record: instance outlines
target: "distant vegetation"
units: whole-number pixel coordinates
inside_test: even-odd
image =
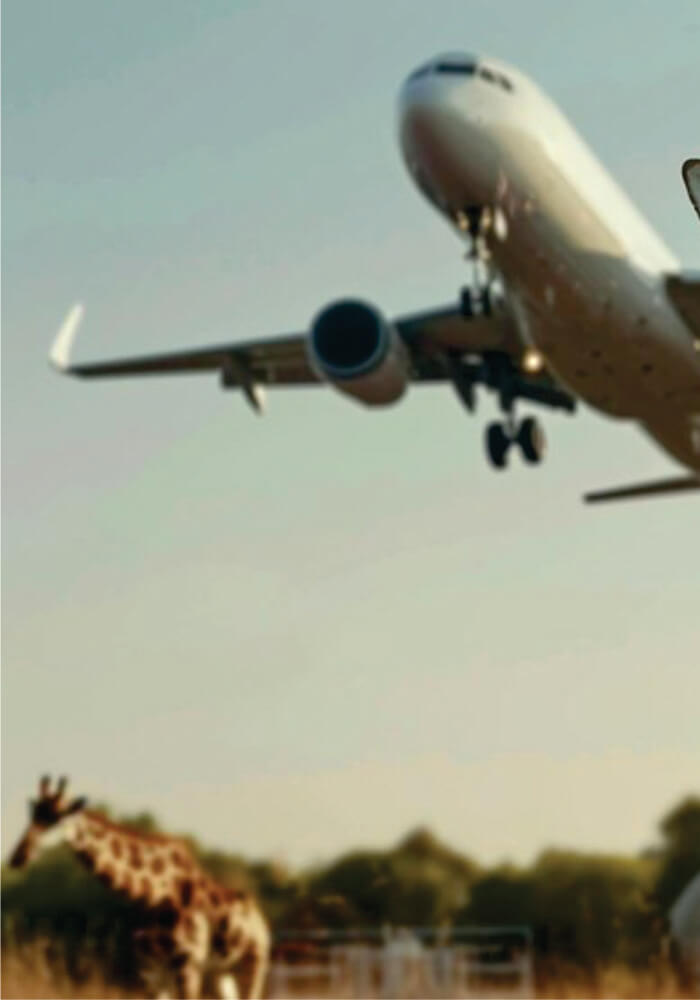
[[[610,966],[652,970],[663,965],[667,910],[691,877],[700,869],[700,796],[683,801],[661,820],[659,843],[636,857],[611,856],[556,849],[545,850],[528,868],[504,865],[489,869],[438,840],[427,830],[415,830],[389,851],[356,850],[325,865],[295,872],[275,861],[251,861],[236,853],[206,849],[193,838],[186,838],[203,867],[224,884],[248,887],[256,893],[276,930],[393,925],[429,926],[450,924],[529,925],[534,933],[538,974],[551,975],[565,968],[586,976]],[[67,974],[80,982],[88,967],[94,971],[96,963],[107,981],[128,983],[132,972],[129,942],[132,915],[130,905],[106,890],[76,862],[68,849],[58,848],[21,874],[3,869],[3,949],[27,947],[34,940],[50,941]],[[159,828],[156,820],[148,813],[119,820],[147,833]]]

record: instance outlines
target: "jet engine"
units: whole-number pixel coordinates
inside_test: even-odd
[[[358,300],[342,300],[325,307],[313,321],[308,344],[308,351],[312,366],[320,377],[341,391],[370,406],[385,405],[396,401],[403,395],[409,380],[409,358],[404,344],[395,328],[372,306]]]

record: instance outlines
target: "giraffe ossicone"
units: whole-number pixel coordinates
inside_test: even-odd
[[[30,822],[11,856],[10,865],[23,868],[44,848],[63,841],[71,847],[79,861],[110,889],[131,900],[138,907],[139,918],[134,937],[143,984],[157,997],[166,989],[187,1000],[201,996],[205,986],[219,997],[237,997],[236,971],[245,965],[248,970],[246,996],[256,998],[262,995],[269,960],[270,936],[268,925],[256,901],[249,894],[219,885],[199,867],[187,845],[180,839],[162,834],[143,834],[112,821],[99,813],[88,809],[85,798],[67,799],[67,779],[60,778],[53,792],[49,777],[40,779],[37,798],[30,800]]]

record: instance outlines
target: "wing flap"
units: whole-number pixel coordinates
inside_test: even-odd
[[[313,382],[318,381],[305,357],[305,337],[298,336],[283,344],[275,338],[255,344],[256,351],[251,350],[251,345],[233,343],[192,350],[74,365],[70,365],[62,370],[79,377],[104,377],[224,371],[232,357],[240,364],[244,364],[253,378],[264,383],[287,382]]]
[[[425,351],[446,349],[480,353],[489,350],[505,350],[518,340],[516,332],[506,314],[465,318],[457,306],[450,305],[396,319],[395,324],[404,341],[410,345]]]

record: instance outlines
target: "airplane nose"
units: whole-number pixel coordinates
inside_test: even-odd
[[[401,138],[409,140],[413,132],[419,132],[427,138],[439,143],[456,128],[468,126],[471,117],[470,110],[473,100],[470,85],[476,70],[476,63],[472,56],[443,56],[414,70],[405,80],[398,95],[398,119]]]
[[[401,141],[404,151],[421,135],[425,141],[432,132],[432,139],[435,140],[440,129],[440,123],[446,118],[448,90],[443,81],[427,76],[416,77],[412,75],[404,83],[399,94],[398,105],[398,122]]]
[[[441,160],[453,157],[459,135],[464,133],[467,121],[462,80],[440,75],[423,68],[411,74],[403,84],[398,96],[398,124],[400,144],[405,158],[409,166],[428,157],[438,156]]]
[[[429,108],[438,105],[444,98],[447,88],[444,80],[438,78],[432,73],[428,72],[426,67],[413,72],[404,82],[399,93],[398,102],[398,109],[400,119],[409,114],[419,107]]]
[[[470,82],[474,74],[470,64],[462,61],[455,63],[439,63],[417,69],[404,82],[399,92],[397,109],[399,140],[404,160],[415,181],[431,201],[441,206],[460,206],[464,203],[466,175],[474,188],[469,197],[479,196],[489,144],[481,119],[481,111],[474,99]],[[438,69],[447,65],[451,72]]]
[[[476,56],[460,52],[441,54],[413,70],[405,80],[399,95],[399,108],[419,100],[437,99],[443,102],[447,95],[465,91],[463,86],[475,77],[478,67],[478,60]]]

